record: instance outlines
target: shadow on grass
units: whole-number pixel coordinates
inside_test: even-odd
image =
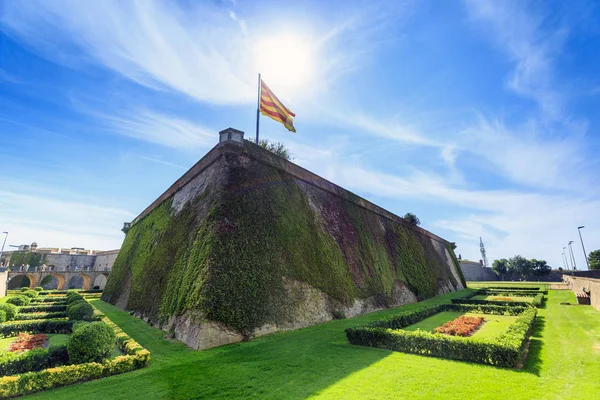
[[[545,319],[546,318],[538,315],[535,321],[535,325],[530,340],[528,353],[523,367],[520,371],[534,374],[539,377],[542,365],[541,356],[541,351],[543,347],[543,331],[546,324]]]

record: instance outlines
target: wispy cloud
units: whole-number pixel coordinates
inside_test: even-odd
[[[555,79],[555,58],[561,53],[562,47],[568,35],[568,31],[564,28],[549,30],[543,28],[544,16],[527,8],[528,2],[516,1],[465,0],[470,16],[480,24],[482,29],[507,53],[516,66],[508,82],[508,86],[517,93],[535,100],[543,111],[546,116],[553,119],[559,119],[563,117],[565,104],[564,94],[556,89],[558,85]]]

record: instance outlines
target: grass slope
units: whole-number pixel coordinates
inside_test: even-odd
[[[102,301],[93,299],[92,303],[152,353],[151,367],[122,375],[89,382],[34,395],[29,398],[66,399],[94,399],[99,398],[122,399],[228,399],[232,398],[289,399],[321,398],[370,399],[402,398],[433,399],[457,398],[498,399],[546,399],[595,398],[600,391],[600,381],[594,377],[600,369],[600,313],[589,306],[562,306],[560,302],[575,300],[571,291],[550,291],[546,308],[541,310],[525,367],[520,371],[348,345],[343,329],[396,313],[401,309],[412,309],[435,303],[446,302],[463,293],[453,293],[420,303],[343,320],[338,320],[298,331],[274,334],[248,342],[200,352],[190,350],[180,343],[165,340],[161,331],[148,327],[145,323]]]

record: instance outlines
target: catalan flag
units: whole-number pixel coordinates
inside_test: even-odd
[[[264,115],[269,117],[283,124],[290,132],[296,132],[296,131],[293,125],[293,121],[292,117],[295,117],[295,114],[285,107],[265,83],[261,78],[260,83],[261,87],[260,102],[260,112]]]

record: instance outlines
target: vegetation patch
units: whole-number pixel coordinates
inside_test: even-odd
[[[150,353],[128,336],[117,326],[104,316],[94,314],[93,317],[101,318],[102,322],[69,321],[62,319],[55,319],[7,322],[0,324],[0,334],[6,336],[19,334],[11,345],[9,351],[0,351],[0,375],[4,375],[0,380],[0,398],[13,397],[68,384],[122,373],[146,366],[150,359]],[[72,334],[68,336],[58,336],[47,350],[42,348],[47,341],[46,333],[55,333]],[[123,354],[110,359],[114,352],[115,344]],[[82,305],[75,300],[73,310]],[[84,301],[88,307],[93,308]]]
[[[347,340],[352,344],[374,347],[386,348],[391,350],[437,357],[488,364],[505,367],[514,367],[521,361],[525,351],[527,341],[532,329],[537,311],[533,308],[484,305],[451,304],[453,305],[438,305],[416,311],[401,314],[358,327],[346,329]],[[442,311],[457,311],[487,314],[518,315],[517,319],[510,325],[505,333],[494,339],[454,336],[420,330],[408,331],[403,328],[436,314]],[[467,334],[473,331],[475,324],[469,323],[466,328],[467,316],[456,327],[443,330]],[[478,322],[473,320],[469,318],[469,322]]]
[[[441,333],[453,336],[464,336],[462,337],[470,336],[473,332],[477,330],[484,321],[484,317],[468,316],[463,315],[459,317],[454,320],[448,322],[441,326],[434,329],[434,333]]]

